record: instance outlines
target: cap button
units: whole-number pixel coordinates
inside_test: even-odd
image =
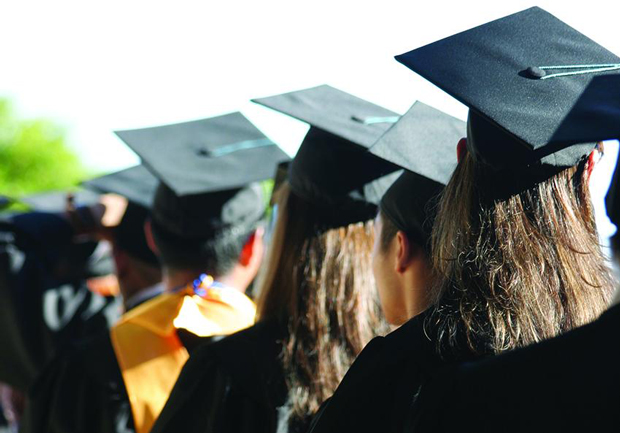
[[[547,74],[544,70],[540,68],[535,66],[531,66],[526,69],[526,73],[532,78],[539,79],[547,75]]]

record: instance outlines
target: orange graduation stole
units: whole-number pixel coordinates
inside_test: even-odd
[[[246,295],[235,289],[212,285],[213,279],[205,275],[197,282],[179,291],[164,293],[126,313],[111,330],[111,339],[122,374],[132,410],[136,433],[148,433],[159,415],[189,355],[176,333],[176,329],[184,329],[200,337],[230,334],[253,325],[256,311],[255,305]]]

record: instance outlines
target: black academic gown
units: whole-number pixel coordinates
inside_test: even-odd
[[[120,301],[114,298],[106,298],[93,293],[86,286],[85,279],[94,275],[91,271],[95,261],[96,242],[72,243],[73,231],[69,223],[54,213],[26,213],[0,222],[0,348],[0,380],[24,392],[31,385],[37,375],[62,347],[76,340],[97,334],[115,322],[120,315]]]
[[[405,431],[422,433],[435,432],[508,432],[534,433],[539,432],[619,432],[620,426],[620,306],[615,306],[605,313],[595,322],[544,342],[477,363],[465,364],[437,374],[435,379],[423,388],[418,401],[411,412],[411,427]]]
[[[287,402],[288,393],[281,365],[282,341],[285,335],[285,327],[272,322],[260,322],[254,326],[209,345],[197,348],[186,364],[172,393],[151,433],[199,432],[204,433],[266,433],[287,432],[304,433],[307,429],[309,420],[295,421],[288,429],[290,412]]]
[[[443,358],[438,355],[434,344],[426,335],[424,328],[425,314],[421,314],[386,336],[373,339],[364,349],[352,365],[332,397],[324,404],[312,423],[311,433],[354,432],[379,432],[383,433],[402,432],[405,426],[409,412],[421,385],[437,370],[455,359],[473,359],[474,357],[469,351]]]
[[[74,344],[72,348],[58,356],[46,369],[36,382],[30,391],[25,413],[20,432],[29,433],[133,433],[135,429],[130,404],[119,365],[112,344],[109,331],[94,338]],[[184,330],[177,330],[182,344],[191,352],[198,345],[210,341],[210,338],[200,338]]]

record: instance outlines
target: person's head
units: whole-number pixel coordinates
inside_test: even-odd
[[[177,284],[186,284],[201,274],[207,274],[221,282],[244,291],[255,277],[261,263],[264,247],[262,237],[262,224],[266,203],[262,186],[255,182],[246,187],[191,196],[179,197],[163,184],[158,188],[155,198],[153,217],[146,226],[147,235],[151,240],[151,246],[160,259],[166,276]]]
[[[438,196],[449,179],[457,163],[454,144],[466,131],[466,123],[421,102],[417,101],[370,149],[371,153],[404,169],[400,175],[387,190],[381,199],[380,210],[375,219],[375,241],[373,251],[373,268],[385,316],[392,325],[399,325],[425,310],[429,304],[429,293],[431,286],[430,234]]]
[[[355,357],[372,337],[387,330],[382,320],[373,277],[370,257],[373,241],[373,223],[371,219],[335,226],[325,224],[323,212],[290,190],[288,183],[284,183],[277,194],[278,215],[267,258],[266,271],[259,287],[258,316],[260,321],[275,320],[288,326],[289,332],[284,353],[284,365],[292,395],[290,396],[296,415],[305,416],[314,412],[325,399],[331,395]]]
[[[375,288],[370,256],[373,239],[373,220],[381,197],[397,174],[397,167],[369,153],[368,149],[399,118],[395,113],[329,86],[317,87],[255,100],[259,103],[309,123],[310,128],[289,168],[287,180],[277,194],[278,213],[265,271],[259,289],[258,312],[259,320],[277,320],[287,328],[282,359],[294,420],[307,419],[334,390],[355,358],[370,338],[384,330]]]
[[[382,309],[386,319],[391,325],[401,325],[411,318],[425,310],[429,304],[429,291],[431,287],[431,262],[428,249],[396,227],[395,223],[380,210],[375,219],[375,238],[372,253],[372,269],[376,281]]]
[[[469,107],[468,130],[464,154],[441,199],[433,236],[434,267],[438,274],[436,293],[439,303],[429,325],[435,326],[439,342],[449,345],[459,340],[477,351],[500,351],[542,340],[594,319],[606,306],[613,286],[610,273],[599,247],[588,188],[589,171],[593,168],[596,153],[592,154],[597,142],[618,137],[616,85],[608,69],[576,66],[576,59],[588,59],[590,65],[618,63],[617,56],[541,8],[534,7],[481,25],[398,56],[398,60]],[[544,66],[540,64],[573,66]]]
[[[160,255],[164,269],[164,283],[168,290],[191,283],[202,274],[209,274],[221,283],[245,291],[256,273],[262,253],[262,231],[259,227],[268,203],[261,182],[271,178],[278,163],[291,159],[260,131],[239,111],[228,114],[192,121],[132,130],[116,131],[117,135],[136,152],[160,182],[154,197],[151,224],[146,228],[155,252]]]
[[[511,171],[496,171],[461,146],[461,158],[456,170],[440,199],[432,240],[434,267],[437,277],[434,293],[436,305],[433,323],[441,348],[466,343],[474,351],[501,351],[537,342],[593,320],[607,306],[613,286],[612,277],[600,249],[588,185],[589,176],[595,163],[594,153],[568,168],[539,166]],[[523,183],[524,172],[531,174],[529,187]]]
[[[149,212],[146,208],[129,201],[119,224],[111,230],[109,238],[113,247],[113,256],[116,268],[116,273],[121,293],[124,299],[128,300],[139,292],[156,284],[161,281],[161,270],[159,261],[148,245],[144,230],[145,224],[149,217]]]

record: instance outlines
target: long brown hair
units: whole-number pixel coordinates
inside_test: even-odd
[[[282,359],[293,417],[302,420],[314,414],[324,400],[332,395],[347,370],[367,342],[376,335],[387,332],[387,326],[383,320],[373,278],[370,254],[373,242],[373,221],[367,221],[329,229],[322,228],[320,215],[314,207],[291,192],[288,185],[284,184],[277,193],[278,216],[266,264],[267,270],[261,282],[258,303],[258,320],[279,320],[289,331],[284,343]]]
[[[436,305],[429,321],[441,350],[450,349],[465,344],[474,352],[499,352],[540,341],[591,321],[606,308],[613,292],[613,278],[600,249],[587,180],[587,160],[563,170],[547,179],[507,198],[494,198],[493,181],[487,169],[467,154],[457,167],[441,198],[432,237],[434,266],[436,274]]]

